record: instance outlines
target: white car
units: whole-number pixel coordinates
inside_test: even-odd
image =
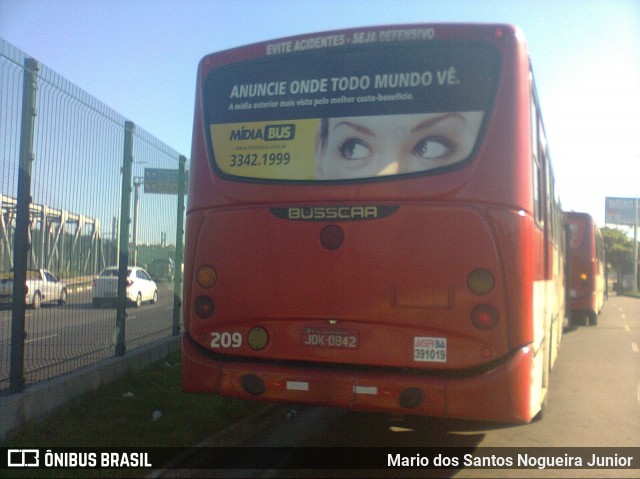
[[[128,301],[137,307],[140,307],[142,303],[148,301],[155,304],[158,300],[158,293],[157,284],[143,268],[137,267],[129,267],[127,271],[127,277],[126,296]],[[118,267],[110,267],[103,270],[93,281],[92,303],[95,307],[99,307],[105,304],[114,304],[117,302],[118,288]]]
[[[68,294],[66,285],[47,270],[41,269],[28,269],[26,277],[26,282],[24,286],[25,296],[25,304],[35,309],[39,308],[41,304],[48,303],[56,303],[62,305],[66,303]],[[12,269],[9,273],[0,274],[0,304],[7,304],[13,302],[13,285],[14,274]]]

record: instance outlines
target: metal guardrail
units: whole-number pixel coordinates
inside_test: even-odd
[[[20,392],[28,385],[114,355],[125,355],[127,350],[162,337],[180,334],[181,296],[182,277],[179,267],[173,285],[161,284],[159,304],[132,311],[125,299],[127,266],[147,264],[155,258],[172,258],[177,266],[182,263],[185,157],[20,50],[0,38],[0,193],[2,200],[0,215],[0,274],[12,270],[17,285],[25,282],[27,268],[47,269],[67,283],[70,295],[66,305],[27,309],[24,294],[17,288],[10,308],[0,309],[0,394]],[[105,266],[119,265],[118,307],[113,311],[92,308],[90,282]],[[156,171],[174,170],[179,183],[171,195],[141,190],[147,168]]]

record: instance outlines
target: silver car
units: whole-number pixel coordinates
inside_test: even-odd
[[[126,288],[126,299],[135,306],[140,307],[143,302],[157,303],[158,299],[158,291],[157,284],[143,268],[137,267],[129,267],[127,271]],[[92,303],[95,307],[99,307],[105,304],[115,304],[117,300],[118,290],[118,267],[110,267],[103,270],[93,281]]]

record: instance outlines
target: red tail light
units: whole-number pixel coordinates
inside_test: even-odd
[[[207,319],[213,315],[215,307],[213,301],[209,297],[205,296],[201,296],[196,299],[194,306],[195,312],[197,316],[203,319]]]
[[[496,326],[498,322],[498,314],[496,310],[491,306],[484,304],[482,304],[477,306],[472,310],[471,315],[471,320],[474,326],[478,329],[484,331],[490,330]]]

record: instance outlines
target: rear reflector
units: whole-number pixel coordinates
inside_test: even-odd
[[[287,380],[286,385],[287,390],[304,391],[308,391],[309,389],[309,384],[308,382],[296,381],[288,381]]]
[[[320,241],[322,245],[325,249],[332,250],[338,249],[342,244],[344,239],[344,235],[343,231],[339,226],[335,225],[328,225],[323,228],[320,233]]]

